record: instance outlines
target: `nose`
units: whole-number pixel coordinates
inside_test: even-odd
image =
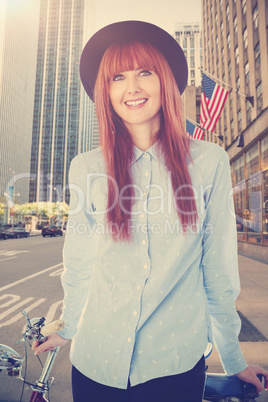
[[[141,91],[139,86],[137,77],[129,77],[128,83],[128,87],[127,90],[129,94],[133,94],[138,93]]]

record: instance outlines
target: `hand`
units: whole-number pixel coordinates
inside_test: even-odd
[[[39,354],[53,349],[58,346],[64,346],[68,341],[68,339],[65,339],[56,333],[53,334],[48,336],[44,342],[40,344],[39,341],[34,341],[32,346],[32,350],[35,351],[35,355],[39,355]]]
[[[259,393],[263,391],[263,390],[268,388],[268,371],[265,370],[261,367],[257,365],[249,365],[246,369],[236,375],[238,378],[246,382],[251,383],[256,386],[258,394]],[[264,376],[265,380],[265,388],[259,380],[257,376],[259,374],[260,374]]]

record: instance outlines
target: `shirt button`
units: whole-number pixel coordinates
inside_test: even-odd
[[[144,214],[142,214],[144,213],[140,214],[140,218],[144,218]]]
[[[129,336],[128,341],[130,344],[132,341],[132,340]]]
[[[148,158],[149,158],[149,153],[144,153],[145,157]]]
[[[142,240],[142,244],[145,245],[146,245],[146,240]]]
[[[148,176],[149,174],[150,173],[146,171],[145,174],[145,176]]]
[[[141,288],[141,286],[139,284],[137,287],[138,292]]]
[[[144,269],[147,269],[148,267],[148,265],[146,263],[144,266]]]
[[[135,316],[137,316],[138,312],[137,314],[137,311],[134,311],[133,314]]]
[[[147,193],[145,191],[143,194],[143,197],[146,197],[147,195]]]

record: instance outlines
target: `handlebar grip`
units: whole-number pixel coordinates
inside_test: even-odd
[[[46,337],[56,332],[63,330],[65,325],[63,321],[59,319],[59,320],[54,321],[49,324],[42,327],[41,330],[41,334],[45,337]]]

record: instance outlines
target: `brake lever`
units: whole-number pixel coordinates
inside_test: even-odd
[[[28,314],[23,310],[22,313],[25,316],[26,320],[26,329],[23,335],[23,338],[16,343],[17,344],[21,342],[26,340],[26,339],[30,341],[36,341],[34,340],[42,341],[45,337],[41,334],[41,329],[44,325],[45,319],[44,317],[39,318],[35,318],[31,320],[30,319]]]

